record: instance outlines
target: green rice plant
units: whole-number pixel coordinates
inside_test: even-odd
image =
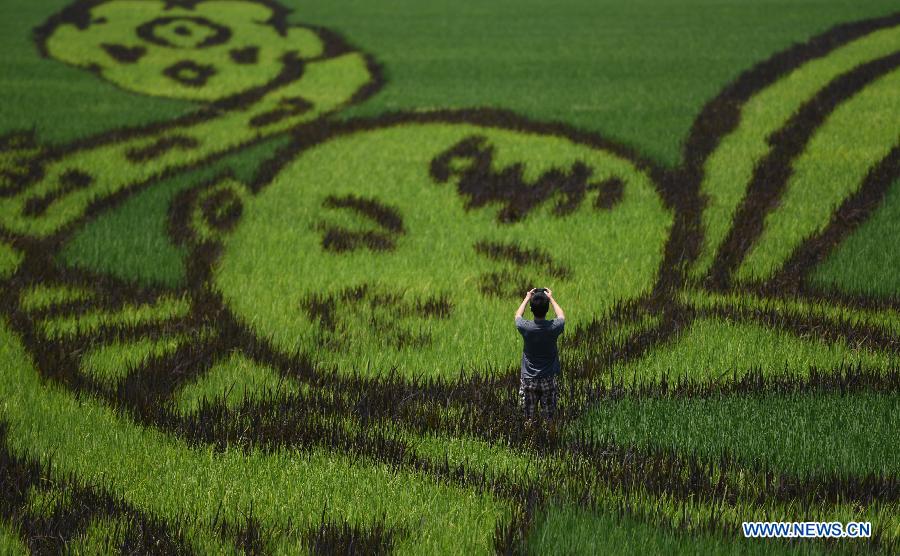
[[[38,284],[22,292],[20,296],[19,304],[22,309],[29,311],[38,311],[69,303],[83,301],[90,299],[94,296],[94,292],[89,289],[64,285],[60,285]]]
[[[188,250],[173,242],[167,231],[167,216],[170,205],[178,193],[199,182],[209,180],[226,169],[232,169],[239,179],[250,180],[260,161],[267,158],[284,142],[276,139],[240,151],[219,161],[195,170],[176,175],[130,197],[114,210],[102,213],[76,232],[60,251],[57,258],[61,265],[107,273],[126,281],[143,285],[182,286],[186,280],[184,259]]]
[[[894,356],[849,344],[845,341],[826,341],[811,337],[803,338],[750,323],[733,322],[723,318],[698,318],[676,339],[651,351],[643,358],[627,364],[616,364],[607,371],[610,377],[617,377],[624,382],[641,382],[676,381],[681,379],[722,381],[736,379],[754,369],[760,370],[764,375],[784,373],[799,377],[808,375],[812,369],[827,370],[849,365],[860,365],[874,369],[885,369],[898,364]]]
[[[48,317],[41,322],[41,330],[48,339],[52,339],[95,331],[105,326],[136,326],[141,324],[160,321],[186,315],[190,308],[188,299],[164,296],[154,302],[140,305],[127,305],[118,310],[108,311],[97,311],[76,316],[56,317]]]
[[[270,182],[251,186],[260,191],[244,204],[240,217],[222,237],[222,255],[211,265],[209,286],[244,325],[271,342],[282,354],[309,353],[325,368],[365,373],[396,367],[407,376],[450,376],[462,369],[480,369],[517,357],[511,317],[504,317],[505,296],[522,294],[535,284],[557,281],[588,318],[602,319],[615,303],[645,295],[653,286],[671,219],[648,175],[619,154],[560,138],[467,124],[412,122],[334,140],[303,152]],[[515,260],[497,260],[528,249],[538,249],[567,269],[565,276]],[[396,229],[384,227],[363,203],[375,203],[403,220]],[[498,181],[485,197],[467,188],[481,179]],[[609,207],[600,205],[606,187],[616,188]],[[546,189],[554,178],[568,175],[569,185]],[[495,255],[484,254],[484,245],[505,246]],[[483,324],[476,328],[462,325],[476,320]],[[494,293],[495,283],[504,284],[502,292]],[[582,230],[574,239],[569,230]]]
[[[736,530],[730,536],[723,532],[718,534],[704,533],[691,534],[646,523],[627,514],[621,515],[614,512],[566,506],[554,506],[546,510],[539,518],[528,539],[528,552],[535,554],[560,553],[575,554],[627,553],[632,554],[746,554],[822,554],[826,552],[820,545],[789,545],[774,539],[742,539],[740,530]]]
[[[219,512],[232,521],[252,504],[256,517],[264,527],[276,526],[289,515],[294,524],[313,524],[320,516],[326,499],[328,515],[340,516],[352,523],[366,523],[382,512],[394,523],[405,524],[414,534],[398,545],[398,549],[453,547],[464,550],[486,549],[496,520],[504,514],[503,505],[484,496],[464,496],[462,491],[404,473],[395,473],[385,466],[366,464],[324,454],[296,455],[287,450],[269,454],[228,450],[218,455],[209,449],[194,449],[157,431],[145,429],[122,421],[114,412],[88,399],[74,400],[55,387],[42,385],[15,337],[3,327],[0,359],[7,370],[1,382],[5,399],[17,401],[2,404],[2,417],[10,423],[8,446],[14,453],[37,456],[53,450],[56,473],[75,473],[87,483],[129,485],[122,493],[124,500],[145,511],[168,518],[197,514],[210,524]],[[202,528],[185,533],[201,549],[214,547],[204,540],[210,533]],[[166,477],[168,485],[178,485],[177,490],[159,489],[158,477]],[[290,533],[276,540],[284,548],[291,546]]]
[[[17,184],[10,195],[0,198],[0,214],[6,229],[27,236],[45,238],[80,220],[86,211],[127,190],[286,131],[349,103],[372,79],[368,59],[330,36],[284,22],[285,11],[276,4],[248,1],[221,6],[203,2],[175,7],[143,2],[136,11],[130,2],[112,0],[98,3],[81,2],[52,17],[34,33],[42,52],[66,63],[95,70],[102,77],[139,93],[205,100],[209,106],[186,117],[121,134],[108,134],[81,141],[39,160],[39,171],[26,183]],[[183,49],[179,60],[159,72],[145,73],[162,64],[171,64],[171,48]],[[252,52],[255,58],[278,61],[264,66],[247,62],[239,52]],[[263,13],[270,14],[259,22],[242,21],[242,13],[258,17]]]
[[[870,170],[897,145],[900,129],[892,115],[900,111],[900,70],[896,70],[873,81],[862,90],[839,106],[816,131],[803,152],[794,162],[791,173],[777,210],[766,215],[763,233],[751,249],[735,274],[739,280],[760,280],[771,276],[791,253],[794,245],[812,235],[822,231],[841,202],[860,187]],[[899,37],[894,47],[900,48]]]
[[[883,201],[870,218],[861,224],[858,229],[835,248],[833,253],[809,275],[809,282],[812,286],[835,292],[848,292],[853,294],[876,297],[895,297],[900,288],[895,270],[900,262],[896,242],[891,239],[900,235],[900,213],[900,180],[896,180],[889,188]]]
[[[0,551],[6,554],[23,554],[27,552],[27,549],[19,536],[14,529],[12,525],[0,519]]]
[[[125,533],[128,526],[122,518],[112,519],[96,519],[92,521],[85,532],[76,539],[67,545],[67,550],[75,554],[81,554],[100,551],[107,553],[113,553],[120,550],[125,540]]]
[[[625,398],[598,402],[584,417],[579,425],[598,437],[609,438],[617,443],[645,447],[665,447],[693,454],[713,462],[725,454],[735,456],[749,467],[764,466],[797,476],[814,477],[831,475],[892,477],[899,475],[897,445],[892,440],[900,423],[895,407],[896,395],[889,393],[848,393],[811,392],[791,394],[750,395],[729,394],[702,398]]]
[[[222,399],[226,407],[234,407],[243,401],[269,393],[280,394],[298,393],[299,387],[295,382],[280,376],[270,367],[260,365],[236,352],[227,360],[214,365],[201,379],[186,386],[176,394],[175,403],[181,412],[188,413],[195,411],[204,400]]]
[[[17,270],[23,259],[22,253],[4,242],[0,242],[0,279],[10,277]]]
[[[42,516],[49,516],[61,509],[70,507],[72,502],[71,497],[71,493],[67,490],[54,485],[49,485],[44,488],[33,488],[29,490],[26,499],[26,511],[33,515]]]
[[[81,372],[92,378],[107,388],[113,388],[131,373],[135,369],[153,357],[162,357],[175,351],[186,342],[187,338],[183,334],[169,337],[157,339],[146,338],[128,342],[119,342],[101,345],[87,353],[81,363]]]
[[[834,28],[750,68],[703,109],[685,143],[683,165],[668,170],[603,137],[556,123],[537,123],[498,109],[414,111],[362,119],[326,119],[333,111],[361,101],[386,84],[376,63],[325,29],[297,26],[279,4],[266,1],[80,2],[48,19],[33,37],[48,57],[86,69],[130,92],[205,102],[192,114],[71,139],[56,148],[35,132],[10,132],[0,139],[0,514],[30,551],[95,550],[186,552],[479,552],[576,546],[562,534],[599,525],[614,532],[593,546],[652,550],[756,550],[732,539],[744,519],[872,520],[877,535],[847,550],[895,551],[900,542],[893,442],[898,320],[890,303],[856,298],[829,299],[801,285],[808,271],[875,209],[897,172],[893,122],[899,14]],[[510,300],[539,285],[550,285],[573,311],[563,345],[566,372],[558,424],[568,435],[524,426],[516,401],[516,362],[522,346],[512,331]],[[398,96],[388,92],[357,113],[380,114]],[[353,11],[318,5],[318,15],[353,18]],[[668,113],[650,125],[675,130],[680,116]],[[450,106],[478,88],[470,87],[435,104]],[[784,39],[770,36],[742,52],[768,48]],[[827,158],[850,142],[864,147]],[[403,38],[402,30],[380,39],[384,45]],[[403,102],[426,99],[410,88]],[[490,14],[497,6],[459,9]]]
[[[760,4],[690,0],[676,4],[657,1],[632,2],[564,0],[550,9],[540,0],[502,0],[485,4],[437,0],[424,4],[410,0],[398,0],[388,5],[345,0],[303,6],[302,19],[340,30],[372,50],[391,73],[380,94],[341,113],[340,118],[377,116],[387,111],[440,108],[503,107],[540,121],[560,121],[614,138],[671,167],[679,163],[685,138],[703,104],[743,70],[776,53],[840,23],[889,14],[897,10],[891,2],[875,1],[850,5],[832,2]],[[398,16],[405,24],[398,30]]]
[[[703,214],[703,224],[705,235],[703,251],[692,271],[696,277],[709,271],[716,253],[726,236],[741,202],[748,193],[747,187],[753,180],[755,167],[774,147],[768,142],[770,136],[784,126],[799,108],[834,79],[858,65],[893,53],[898,47],[898,31],[896,27],[889,27],[863,36],[840,47],[795,69],[776,83],[757,93],[740,108],[740,124],[722,139],[704,165],[705,173],[700,188],[707,201]],[[810,207],[804,206],[783,212],[785,218],[795,218]],[[789,249],[796,244],[774,234],[783,249]],[[891,107],[882,103],[875,112],[881,114],[890,113]],[[816,219],[811,212],[807,220]],[[875,95],[876,100],[883,100],[880,95]],[[832,212],[829,204],[827,218]],[[858,180],[849,185],[858,186]],[[805,239],[805,235],[794,239]],[[884,147],[883,140],[878,147]]]
[[[689,290],[679,291],[679,299],[695,309],[729,311],[738,313],[752,311],[790,315],[804,315],[809,318],[825,320],[837,326],[847,326],[877,329],[893,337],[900,335],[900,314],[893,308],[863,308],[816,300],[793,298],[763,297],[744,292],[736,293],[701,292]]]

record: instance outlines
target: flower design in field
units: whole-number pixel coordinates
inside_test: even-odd
[[[112,0],[77,3],[49,21],[37,31],[42,49],[47,55],[74,66],[89,68],[120,87],[144,94],[204,101],[225,98],[245,90],[264,85],[278,78],[287,62],[299,62],[317,59],[326,52],[325,40],[315,30],[286,23],[287,10],[277,4],[248,0],[165,1],[161,0]]]

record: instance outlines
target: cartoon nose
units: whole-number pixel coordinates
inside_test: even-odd
[[[201,17],[175,16],[177,17],[160,17],[140,25],[136,30],[137,36],[146,41],[163,47],[186,49],[205,48],[224,43],[231,37],[231,32],[228,28]]]

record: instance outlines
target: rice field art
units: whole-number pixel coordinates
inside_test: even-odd
[[[5,19],[0,158],[0,552],[14,554],[363,554],[898,553],[900,537],[900,265],[900,15],[895,6],[824,6],[799,31],[786,22],[778,36],[737,28],[747,16],[795,21],[790,7],[713,7],[723,19],[718,29],[699,8],[684,24],[747,57],[745,68],[724,66],[710,96],[700,94],[708,79],[653,92],[686,99],[683,131],[677,111],[628,130],[618,113],[640,114],[647,100],[609,76],[623,106],[598,115],[569,107],[571,91],[533,107],[538,90],[495,89],[452,80],[454,62],[508,79],[521,64],[582,68],[566,52],[498,48],[505,35],[479,32],[496,19],[516,30],[536,11],[532,4],[313,4],[264,0],[19,0]],[[527,289],[550,286],[568,314],[560,349],[562,386],[556,427],[525,428],[518,396],[521,342],[510,318]],[[565,2],[540,25],[614,77],[616,56],[625,56],[638,82],[653,38],[628,38],[629,8],[603,4],[603,19],[622,48],[599,60],[576,26],[591,3]],[[742,522],[870,522],[872,533],[861,538],[744,538]],[[651,0],[659,14],[640,12],[641,26],[668,25],[672,8]],[[711,54],[690,40],[680,47],[686,61]],[[758,42],[729,47],[729,25]],[[665,161],[665,140],[652,127],[671,129],[674,161]],[[448,51],[440,45],[457,25],[465,31]]]

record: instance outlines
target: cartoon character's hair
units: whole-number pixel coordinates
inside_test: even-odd
[[[538,318],[544,318],[548,312],[549,306],[549,298],[545,292],[539,291],[533,294],[530,301],[531,310],[534,316]]]

